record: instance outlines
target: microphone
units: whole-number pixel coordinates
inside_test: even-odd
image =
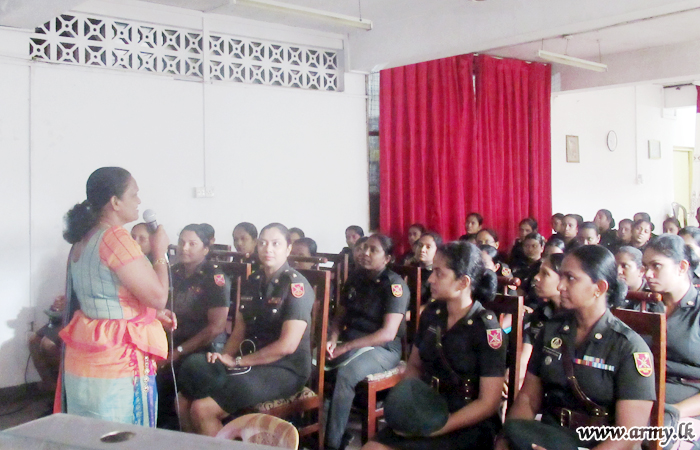
[[[155,232],[158,226],[156,215],[155,211],[150,209],[146,209],[143,214],[143,219],[146,224],[148,229],[151,233]]]

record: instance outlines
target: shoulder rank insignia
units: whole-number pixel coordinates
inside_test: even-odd
[[[499,328],[495,329],[487,329],[487,335],[488,343],[491,348],[496,349],[500,348],[502,344],[502,330]]]
[[[634,358],[637,371],[644,377],[649,377],[653,372],[653,370],[650,355],[648,352],[639,352],[634,354]]]
[[[291,286],[291,291],[292,295],[296,298],[300,298],[304,295],[305,291],[304,284],[302,283],[292,283]]]
[[[401,284],[391,284],[392,294],[396,297],[401,297],[403,294],[403,289]]]
[[[220,287],[225,286],[225,278],[223,274],[215,274],[214,277],[215,284]]]
[[[502,276],[507,277],[511,277],[512,273],[511,269],[507,267],[503,267],[501,271],[502,272]]]

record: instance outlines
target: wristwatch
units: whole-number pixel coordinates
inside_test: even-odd
[[[241,356],[237,356],[235,359],[235,367],[241,367],[241,362],[242,358]]]

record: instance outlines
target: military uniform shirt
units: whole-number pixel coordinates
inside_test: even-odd
[[[402,277],[389,269],[385,269],[377,276],[369,279],[367,270],[358,270],[350,275],[344,286],[341,301],[345,309],[340,336],[341,341],[350,341],[374,333],[382,328],[385,314],[396,313],[406,315],[410,293],[408,288]],[[395,339],[385,344],[384,347],[390,350],[401,352],[401,339],[405,334],[405,317],[401,323]]]
[[[174,345],[178,346],[194,336],[208,325],[208,312],[210,308],[229,307],[230,303],[230,284],[223,272],[208,261],[204,261],[199,265],[191,276],[187,277],[185,273],[185,267],[181,264],[176,264],[172,269],[173,283],[173,309],[178,319],[178,326],[173,335]],[[225,342],[225,332],[218,339]]]
[[[242,286],[239,310],[245,323],[245,338],[253,342],[257,351],[278,340],[281,334],[283,323],[289,320],[302,320],[308,324],[297,348],[294,352],[271,364],[275,366],[286,367],[302,377],[309,377],[311,368],[310,337],[311,313],[314,302],[314,292],[306,278],[286,263],[266,281],[263,271],[254,272]]]
[[[593,328],[583,343],[576,348],[575,343],[577,325],[573,312],[559,314],[546,322],[535,343],[527,371],[540,378],[545,398],[543,404],[543,423],[546,415],[552,422],[559,423],[558,419],[553,418],[553,408],[563,407],[586,413],[585,410],[568,385],[562,360],[564,356],[561,342],[565,342],[574,359],[573,370],[581,389],[592,401],[606,409],[613,419],[615,404],[617,400],[655,400],[655,382],[653,370],[653,359],[649,348],[642,338],[607,310]]]
[[[692,286],[680,301],[671,315],[667,317],[667,371],[666,375],[667,397],[667,403],[676,403],[700,392],[700,298],[697,290]]]
[[[554,309],[550,302],[548,301],[537,306],[533,312],[526,318],[523,328],[523,344],[528,344],[533,345],[542,329],[544,328],[544,324],[555,314]]]
[[[418,350],[421,361],[424,381],[430,383],[433,376],[441,380],[451,380],[450,369],[445,367],[437,348],[437,328],[439,327],[442,340],[443,352],[452,369],[464,380],[470,379],[478,387],[480,377],[504,377],[506,368],[506,346],[503,341],[503,335],[496,314],[484,308],[479,301],[475,301],[466,315],[447,330],[448,313],[445,301],[434,301],[429,304],[421,315],[419,331],[414,344]],[[454,412],[466,404],[465,400],[450,395],[447,399],[450,412]]]

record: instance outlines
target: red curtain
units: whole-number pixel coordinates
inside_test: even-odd
[[[414,222],[420,222],[442,234],[449,241],[463,234],[466,214],[472,211],[480,212],[485,218],[484,226],[499,232],[501,248],[509,248],[516,236],[518,223],[524,217],[533,216],[548,234],[551,211],[550,119],[550,66],[516,60],[499,59],[483,55],[464,55],[382,71],[380,78],[380,228],[404,247],[407,227]]]
[[[464,227],[465,211],[465,196],[469,189],[469,181],[465,176],[466,163],[474,145],[474,112],[473,55],[464,55],[381,71],[380,79],[380,230],[393,238],[402,252],[406,250],[405,234],[411,223],[420,222],[448,237],[459,236]]]

